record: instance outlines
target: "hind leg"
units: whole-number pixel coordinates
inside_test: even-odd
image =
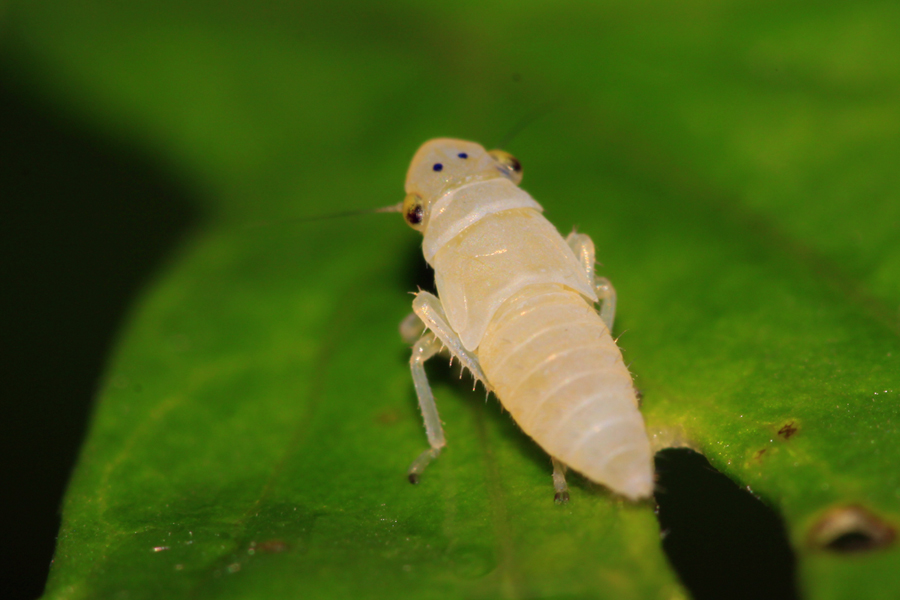
[[[410,362],[412,376],[430,447],[416,458],[408,470],[409,481],[414,484],[418,482],[419,476],[431,461],[437,457],[446,443],[440,419],[435,402],[424,368],[424,363],[441,350],[441,343],[433,333],[428,332],[419,339],[413,347]]]
[[[487,388],[487,383],[476,356],[465,349],[457,334],[448,323],[439,298],[427,292],[419,292],[413,303],[414,314],[404,319],[400,327],[401,335],[406,339],[422,334],[425,328],[431,330],[423,334],[413,346],[410,364],[414,384],[430,447],[416,458],[409,469],[408,476],[411,483],[418,483],[419,477],[424,470],[440,453],[446,442],[433,394],[427,379],[424,363],[445,348],[458,358],[464,367],[468,368],[476,379],[481,380]]]
[[[439,298],[427,292],[419,292],[413,302],[413,310],[425,327],[435,334],[443,345],[450,353],[452,357],[456,357],[464,367],[470,371],[475,379],[482,382],[488,391],[491,389],[479,363],[477,356],[464,347],[458,335],[452,328],[446,315]]]
[[[567,466],[555,458],[551,457],[553,468],[552,478],[555,491],[554,502],[557,504],[566,504],[569,500],[569,494],[565,476],[567,470]]]

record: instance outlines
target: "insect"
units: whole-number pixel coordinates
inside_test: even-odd
[[[502,150],[487,151],[476,143],[452,139],[437,139],[426,142],[415,154],[407,174],[402,213],[408,225],[423,234],[423,256],[434,269],[438,296],[420,290],[413,302],[413,312],[401,325],[401,334],[412,345],[411,372],[430,447],[411,463],[409,480],[415,484],[426,467],[447,445],[436,406],[423,365],[444,348],[496,395],[520,427],[551,456],[556,502],[569,500],[565,474],[569,467],[633,501],[649,496],[653,487],[652,453],[630,373],[610,332],[615,312],[616,294],[608,279],[594,277],[595,249],[589,236],[572,232],[565,240],[542,214],[542,207],[518,186],[523,175],[519,160]]]

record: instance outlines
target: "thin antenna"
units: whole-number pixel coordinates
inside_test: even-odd
[[[402,202],[397,204],[383,207],[338,212],[304,217],[294,217],[269,221],[261,221],[249,224],[245,226],[247,229],[277,225],[302,223],[341,218],[378,213],[397,213],[402,212]]]
[[[494,147],[500,149],[504,149],[509,142],[528,126],[537,120],[541,118],[559,106],[560,101],[556,100],[551,100],[540,105],[524,116],[511,128],[498,144]]]

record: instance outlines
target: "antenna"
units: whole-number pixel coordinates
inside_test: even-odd
[[[402,201],[398,204],[375,208],[362,209],[302,217],[292,217],[270,221],[261,221],[249,224],[245,226],[248,229],[277,225],[301,223],[357,216],[361,215],[379,213],[398,213],[402,212]]]
[[[558,100],[550,100],[538,106],[530,112],[525,114],[507,133],[495,147],[499,149],[504,149],[509,142],[528,126],[537,120],[556,109],[562,102]]]

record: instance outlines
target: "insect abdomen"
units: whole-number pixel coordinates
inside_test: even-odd
[[[519,425],[551,455],[589,478],[633,499],[649,496],[652,490],[652,456],[643,420],[638,408],[631,376],[624,364],[620,351],[605,325],[593,308],[581,295],[560,284],[539,284],[526,287],[508,299],[494,315],[477,351],[480,363],[497,396]]]

